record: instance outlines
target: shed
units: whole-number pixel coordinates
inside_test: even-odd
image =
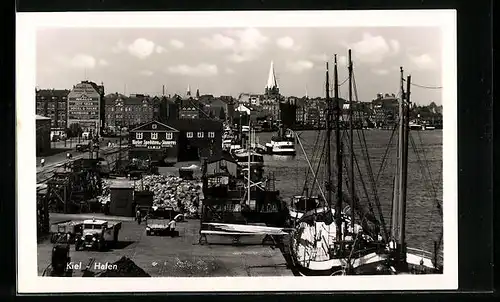
[[[232,158],[232,156],[225,152],[213,156],[207,159],[206,164],[206,176],[214,175],[222,173],[228,173],[235,178],[237,175],[237,164],[236,160]]]
[[[134,216],[134,183],[130,181],[126,180],[117,180],[110,184],[110,206],[109,211],[110,215],[119,216],[125,216],[130,217]]]

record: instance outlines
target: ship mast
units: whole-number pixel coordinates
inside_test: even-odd
[[[247,197],[248,206],[250,206],[251,196],[251,149],[252,151],[251,144],[252,134],[251,127],[251,123],[250,114],[249,117],[248,125],[249,127],[248,133],[249,137],[248,138],[247,148],[248,156],[248,171],[247,178],[248,176],[247,185],[247,189],[248,199]]]
[[[392,219],[392,239],[395,241],[393,247],[395,250],[396,264],[402,268],[406,267],[406,251],[405,232],[406,227],[405,223],[406,215],[407,174],[408,162],[409,123],[409,114],[410,94],[411,76],[407,76],[407,93],[404,92],[404,86],[403,69],[401,66],[401,96],[399,106],[399,130],[398,153],[397,170],[395,180]]]
[[[406,255],[405,228],[407,193],[407,179],[408,157],[409,129],[409,116],[410,94],[411,76],[407,76],[407,90],[405,96],[406,101],[403,105],[403,114],[400,120],[403,126],[399,128],[403,133],[403,143],[401,147],[402,158],[401,159],[401,168],[399,204],[398,222],[399,226],[399,236],[397,244],[399,256],[398,259],[400,264],[406,264]]]
[[[327,178],[326,188],[327,194],[327,200],[328,208],[330,209],[332,205],[332,173],[331,168],[332,170],[331,163],[331,131],[332,133],[331,120],[332,109],[331,102],[329,92],[330,88],[329,87],[329,66],[327,61],[326,66],[326,97],[327,109],[326,128],[327,132],[326,133],[326,146],[327,144],[326,154]]]
[[[394,176],[394,187],[392,207],[391,232],[392,241],[397,241],[399,237],[399,222],[398,218],[399,212],[399,198],[400,180],[401,176],[400,171],[402,155],[403,132],[402,130],[403,124],[402,120],[403,112],[403,105],[404,97],[403,80],[404,82],[403,73],[403,67],[400,67],[400,89],[399,114],[398,113],[399,120],[399,128],[397,150],[396,172]],[[396,249],[396,246],[391,247]]]
[[[352,73],[353,69],[351,55],[351,48],[348,51],[348,66],[349,76],[348,81],[349,89],[348,93],[349,103],[349,138],[350,158],[350,162],[349,179],[350,185],[351,207],[351,225],[354,234],[355,216],[355,205],[354,168],[354,157],[353,134],[353,111],[352,88]]]
[[[341,243],[342,237],[342,217],[341,213],[342,209],[342,155],[342,146],[340,134],[340,102],[338,92],[338,76],[337,55],[334,55],[334,88],[335,110],[335,125],[336,147],[336,154],[337,176],[337,198],[335,210],[335,219],[337,231],[336,234],[336,241]]]

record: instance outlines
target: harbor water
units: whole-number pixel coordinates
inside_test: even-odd
[[[442,204],[443,192],[442,129],[431,131],[410,131],[408,174],[406,232],[408,247],[433,251],[434,241],[439,240],[442,230],[442,219],[435,204]],[[397,133],[395,133],[389,145],[392,131],[388,130],[368,130],[364,133],[368,154],[376,185],[376,190],[381,206],[386,226],[390,232],[393,187],[396,161]],[[290,201],[292,196],[301,194],[307,177],[309,189],[313,180],[311,173],[306,177],[308,166],[306,158],[299,144],[296,144],[297,155],[293,157],[270,155],[265,156],[266,173],[273,173],[276,180],[275,186],[286,201]],[[362,183],[366,184],[369,198],[375,209],[375,214],[378,216],[368,175],[368,169],[363,156],[360,140],[355,130],[354,135],[354,150],[359,169],[355,166],[356,192],[362,203],[368,203]],[[319,161],[325,161],[325,156],[319,159],[325,140],[322,132],[319,143],[315,146],[319,131],[303,131],[298,133],[303,146],[312,167],[316,170]],[[324,189],[325,175],[324,163],[318,168],[317,176],[318,182]],[[257,133],[260,143],[269,142],[274,133]],[[333,162],[335,160],[335,141],[332,134],[332,144],[331,149]],[[346,141],[344,139],[344,157],[349,156]],[[386,153],[385,168],[381,169],[383,158]],[[313,194],[320,194],[315,184]],[[343,163],[349,165],[349,161],[346,157]],[[336,173],[334,173],[334,184],[336,184]],[[344,169],[344,178],[348,176]],[[363,182],[359,179],[361,173]]]

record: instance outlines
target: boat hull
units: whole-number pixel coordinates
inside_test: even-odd
[[[294,149],[284,149],[286,150],[280,149],[282,150],[272,150],[272,154],[275,155],[287,155],[292,156],[296,155],[296,150]]]

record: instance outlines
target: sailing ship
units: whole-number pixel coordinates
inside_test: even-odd
[[[369,188],[364,182],[361,174],[355,179],[354,170],[361,171],[354,151],[353,134],[353,68],[350,49],[348,56],[349,84],[349,106],[348,104],[349,127],[341,132],[340,122],[342,109],[338,96],[338,79],[336,54],[334,61],[334,102],[329,97],[329,71],[327,62],[326,79],[326,95],[327,101],[326,124],[326,137],[323,141],[326,150],[324,162],[319,163],[326,166],[326,182],[324,191],[318,181],[315,171],[308,160],[310,171],[314,179],[313,185],[318,187],[321,198],[316,201],[320,206],[312,209],[306,207],[314,205],[314,200],[311,204],[307,191],[296,198],[299,205],[301,200],[308,201],[302,209],[289,212],[295,215],[295,225],[284,251],[285,257],[295,274],[303,276],[334,275],[416,274],[431,274],[442,273],[442,258],[438,253],[442,237],[434,243],[434,252],[428,252],[407,247],[406,236],[406,203],[408,160],[408,146],[411,139],[409,135],[409,114],[411,77],[406,78],[407,86],[405,93],[403,83],[403,71],[401,67],[401,95],[399,107],[399,122],[397,126],[399,131],[397,165],[394,181],[391,227],[389,231],[385,223],[367,150],[365,140],[360,139],[364,159],[367,169],[372,193],[376,208],[367,197],[368,206],[363,205],[360,198],[354,190],[361,179],[361,187],[369,197]],[[336,186],[333,185],[333,171],[331,149],[331,136],[335,127],[336,167]],[[348,140],[348,156],[344,156],[344,139]],[[438,202],[437,207],[442,217],[442,209]],[[346,179],[343,174],[344,169],[348,171]],[[344,188],[348,189],[349,193],[345,195]],[[364,130],[358,128],[358,134]]]

